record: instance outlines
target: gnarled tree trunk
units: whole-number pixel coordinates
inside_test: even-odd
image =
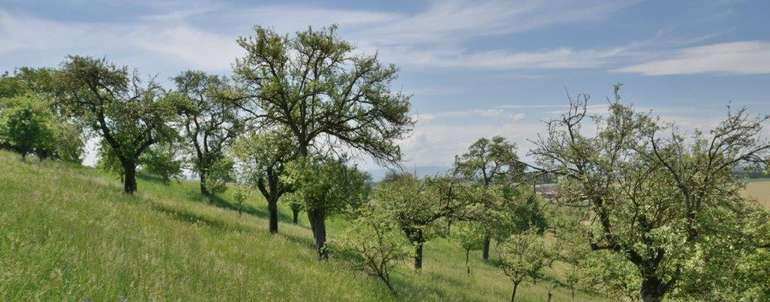
[[[124,177],[123,181],[124,183],[124,193],[129,194],[133,194],[137,190],[136,173],[136,162],[132,160],[127,160],[122,162]]]
[[[482,256],[483,260],[488,260],[489,258],[490,245],[491,239],[489,234],[487,233],[484,238],[483,242],[482,251]]]
[[[271,234],[276,234],[278,231],[278,205],[277,207],[278,198],[272,196],[266,201],[268,202],[269,218],[269,230]]]
[[[200,185],[200,191],[202,195],[206,196],[210,196],[211,194],[207,187],[206,181],[207,179],[207,173],[201,171],[200,173],[199,171]]]
[[[328,258],[327,252],[325,246],[326,241],[325,218],[323,211],[315,209],[308,209],[307,211],[309,220],[313,234],[315,242],[315,247],[318,253],[319,260],[323,260]]]
[[[642,282],[640,294],[643,302],[660,302],[668,290],[668,286],[660,279],[656,277],[646,277]]]

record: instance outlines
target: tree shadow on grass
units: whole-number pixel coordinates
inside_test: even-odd
[[[187,191],[187,199],[197,202],[209,204],[220,208],[234,211],[255,216],[264,219],[268,219],[269,213],[264,209],[255,207],[251,205],[245,204],[240,205],[215,194],[209,196],[205,196],[195,191]],[[292,217],[279,211],[279,221],[286,223],[292,223]]]
[[[203,216],[189,211],[172,208],[158,204],[151,204],[152,209],[167,215],[173,219],[184,222],[201,225],[221,230],[228,231],[253,232],[254,230],[237,224],[233,224]]]

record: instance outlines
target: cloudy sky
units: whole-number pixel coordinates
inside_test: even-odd
[[[627,0],[603,1],[534,0],[508,1],[258,1],[172,0],[168,1],[0,0],[0,72],[22,66],[57,66],[68,53],[103,57],[138,69],[140,73],[166,79],[187,68],[228,75],[235,58],[243,53],[234,42],[237,37],[250,35],[257,24],[287,33],[333,24],[339,25],[342,37],[353,42],[361,53],[378,53],[383,61],[399,65],[401,72],[395,88],[413,95],[413,111],[418,123],[411,137],[401,142],[409,167],[446,166],[469,144],[480,136],[502,135],[518,143],[523,156],[532,145],[526,142],[544,129],[542,121],[555,117],[566,108],[566,94],[588,93],[593,96],[592,110],[601,111],[614,83],[623,83],[625,100],[643,110],[651,110],[685,128],[709,128],[724,115],[726,105],[747,106],[756,114],[770,114],[770,24],[767,20],[770,1],[713,0],[649,1]]]

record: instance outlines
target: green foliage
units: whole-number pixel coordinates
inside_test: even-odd
[[[381,183],[374,191],[372,195],[373,202],[377,203],[386,211],[390,212],[408,238],[415,244],[425,242],[444,233],[444,229],[439,220],[445,217],[445,208],[440,199],[436,186],[432,186],[428,181],[420,180],[409,174],[403,174],[394,180]]]
[[[542,137],[533,153],[545,164],[545,169],[560,175],[560,202],[585,210],[580,216],[589,223],[587,242],[593,250],[609,251],[625,261],[608,261],[608,265],[618,265],[608,270],[626,274],[629,263],[637,269],[637,275],[626,278],[637,278],[640,295],[645,301],[659,301],[673,292],[682,297],[691,296],[689,282],[720,284],[724,273],[719,269],[700,271],[706,262],[728,269],[734,254],[753,253],[758,243],[745,239],[754,237],[745,226],[749,223],[749,203],[741,195],[742,182],[732,173],[738,164],[762,164],[770,146],[759,138],[765,118],[750,118],[744,110],[728,111],[728,117],[707,135],[698,130],[690,137],[646,114],[636,112],[630,107],[622,104],[618,95],[606,117],[594,116],[592,122],[598,129],[596,136],[584,136],[580,130],[588,118],[585,99],[574,100],[570,111],[559,119],[549,123],[548,136]]]
[[[0,112],[0,144],[5,145],[11,149],[22,154],[23,158],[30,154],[35,154],[42,158],[47,157],[54,152],[55,144],[52,116],[46,107],[46,103],[41,101],[33,96],[29,95],[3,100],[2,105],[3,109]]]
[[[514,200],[510,198],[502,199],[497,194],[514,188],[515,183],[520,182],[524,173],[524,167],[520,162],[516,153],[516,146],[500,136],[496,136],[491,139],[482,138],[473,143],[465,154],[455,158],[455,173],[461,175],[466,179],[478,184],[483,187],[471,193],[477,207],[474,219],[481,221],[484,231],[484,241],[482,257],[487,260],[489,256],[490,239],[494,236],[503,239],[507,238],[511,233],[510,219],[500,220],[499,215],[511,217],[510,208]],[[501,226],[499,221],[505,221]]]
[[[119,67],[104,60],[77,56],[70,56],[64,63],[61,71],[62,99],[60,103],[68,113],[75,117],[101,136],[103,144],[109,145],[112,153],[121,163],[124,170],[124,192],[133,193],[136,189],[135,169],[141,154],[150,146],[157,143],[171,140],[178,134],[169,124],[176,115],[176,105],[172,98],[166,98],[161,87],[151,80],[144,86],[135,74],[129,74],[127,67]]]
[[[238,206],[238,209],[239,215],[242,214],[244,203],[249,197],[250,195],[249,191],[241,189],[237,189],[233,194],[233,198],[234,198]]]
[[[173,179],[177,179],[182,177],[182,161],[177,158],[177,150],[174,144],[167,143],[163,144],[157,144],[152,146],[144,153],[140,156],[139,160],[143,171],[156,176],[160,177],[163,182],[167,184]]]
[[[359,265],[382,280],[395,296],[396,291],[392,284],[390,274],[396,263],[402,261],[409,253],[409,243],[399,231],[399,227],[388,213],[373,205],[365,205],[356,210],[357,218],[352,221],[351,225],[340,239],[335,241],[341,249],[353,252],[360,260]]]
[[[544,239],[534,231],[530,230],[522,233],[513,235],[507,240],[501,243],[501,247],[499,253],[499,265],[504,274],[510,279],[514,286],[511,301],[515,301],[516,292],[520,283],[526,279],[532,280],[533,284],[537,280],[543,277],[543,270],[549,263],[549,255],[544,243]]]
[[[365,202],[367,193],[369,176],[355,167],[347,166],[345,160],[319,159],[314,160],[305,158],[294,161],[289,164],[287,175],[285,179],[299,190],[295,191],[302,196],[305,202],[305,210],[320,212],[326,217],[340,213],[347,208],[356,208]]]
[[[298,156],[307,156],[315,149],[321,149],[319,142],[334,139],[338,144],[324,145],[328,147],[341,146],[364,152],[378,160],[396,162],[400,159],[401,153],[396,141],[410,131],[413,123],[409,115],[409,97],[391,90],[389,86],[397,76],[396,66],[380,64],[376,56],[356,55],[352,44],[339,38],[335,26],[317,31],[309,29],[290,37],[262,27],[255,27],[255,36],[239,38],[237,42],[246,51],[246,55],[236,61],[234,73],[237,79],[245,83],[247,88],[246,94],[253,96],[240,103],[241,108],[252,116],[261,126],[271,128],[276,127],[288,129],[296,145]]]
[[[234,146],[233,153],[239,161],[238,177],[240,181],[258,188],[265,198],[271,200],[277,200],[285,193],[291,190],[287,177],[287,165],[294,157],[294,144],[286,137],[288,132],[275,130],[266,132],[249,132],[239,137]]]
[[[465,177],[487,186],[496,183],[510,183],[519,180],[523,175],[524,167],[520,162],[516,153],[516,146],[500,136],[495,136],[490,139],[485,138],[481,138],[471,145],[466,153],[456,158],[455,165],[458,172]]]
[[[484,240],[484,227],[479,224],[479,223],[471,221],[463,221],[452,226],[452,238],[458,242],[465,252],[465,263],[468,275],[471,275],[471,269],[469,263],[469,255],[471,251],[480,250],[483,248]]]
[[[304,157],[289,163],[286,180],[295,188],[299,188],[295,192],[301,195],[305,202],[304,206],[314,235],[316,249],[320,260],[327,259],[328,255],[326,248],[326,217],[339,213],[344,209],[356,208],[366,200],[369,183],[369,175],[360,171],[354,166],[349,168],[344,160],[338,159],[310,158]]]
[[[201,192],[205,195],[224,191],[226,182],[231,180],[231,174],[227,172],[230,163],[226,158],[226,150],[243,130],[243,123],[237,113],[237,108],[232,102],[228,101],[235,93],[235,88],[231,86],[225,78],[198,71],[187,71],[174,78],[178,90],[170,98],[175,98],[181,114],[180,133],[187,143],[186,152],[192,156],[192,168],[199,176],[201,180],[200,186]]]
[[[375,204],[394,219],[404,234],[415,247],[415,261],[414,266],[416,270],[421,269],[422,265],[424,243],[439,235],[443,235],[445,230],[439,220],[448,216],[445,204],[441,202],[441,197],[438,190],[438,186],[433,185],[428,181],[420,180],[409,174],[402,174],[378,185],[373,192],[371,202]]]

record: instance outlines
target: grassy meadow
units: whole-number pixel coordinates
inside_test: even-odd
[[[279,235],[272,236],[267,232],[266,205],[255,193],[247,202],[241,215],[237,210],[230,191],[213,201],[206,201],[199,197],[196,183],[184,182],[167,185],[146,177],[139,180],[139,191],[134,197],[122,194],[119,179],[94,169],[55,162],[23,161],[15,154],[0,151],[0,301],[330,301],[498,301],[510,299],[511,283],[498,269],[481,261],[478,251],[472,255],[472,275],[466,276],[463,251],[455,244],[441,238],[427,243],[423,272],[412,271],[409,261],[400,264],[393,276],[398,297],[393,297],[379,281],[354,267],[348,260],[333,258],[327,262],[318,262],[312,244],[312,236],[305,218],[298,226],[290,224],[290,210],[282,204]],[[527,283],[520,286],[516,301],[545,301],[551,282],[542,280],[535,285]],[[330,222],[329,231],[331,240],[345,227],[344,221],[338,219]],[[568,290],[556,287],[552,301],[570,301]],[[592,301],[601,299],[579,292],[576,301]],[[549,270],[550,280],[556,272]]]
[[[766,207],[770,209],[770,179],[757,179],[748,182],[744,192],[747,197],[755,200]]]

